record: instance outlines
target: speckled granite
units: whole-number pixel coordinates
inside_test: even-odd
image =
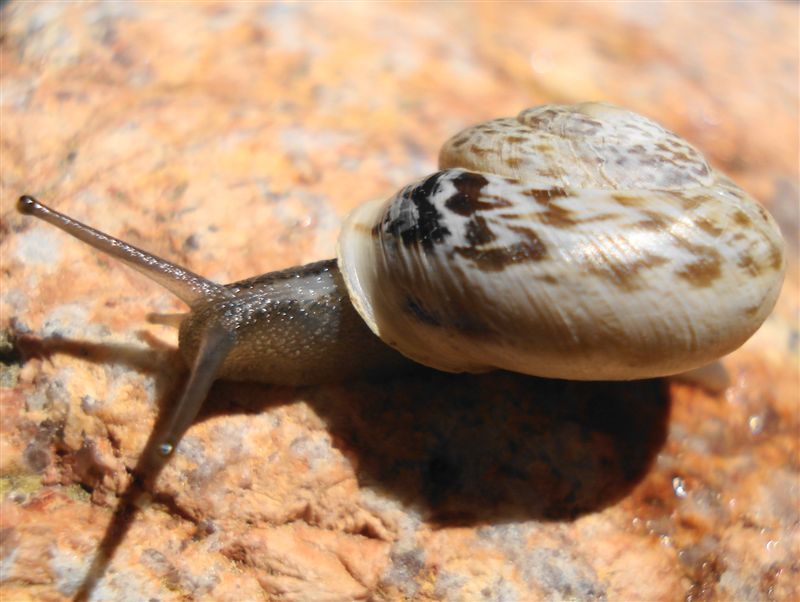
[[[798,324],[798,8],[787,3],[548,5],[255,4],[11,3],[2,9],[0,360],[0,596],[5,600],[64,600],[81,590],[93,600],[562,600],[792,600],[800,598]],[[154,425],[182,384],[173,331],[145,324],[146,313],[181,309],[167,293],[44,225],[15,215],[13,201],[26,191],[70,214],[222,282],[332,255],[341,217],[363,200],[386,195],[433,169],[439,142],[466,125],[548,101],[610,100],[649,115],[685,136],[766,205],[783,226],[790,253],[788,280],[773,316],[742,349],[722,360],[732,385],[717,394],[687,383],[657,381],[616,384],[569,383],[501,374],[461,377],[425,372],[388,382],[296,389],[217,383],[204,411],[164,470],[150,471],[138,460]],[[85,576],[99,549],[115,555],[90,589]]]

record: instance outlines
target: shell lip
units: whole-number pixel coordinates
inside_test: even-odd
[[[375,276],[374,240],[373,227],[377,218],[383,211],[387,201],[378,199],[360,205],[352,211],[343,223],[337,243],[337,262],[345,283],[350,300],[355,309],[374,334],[380,337],[380,333],[376,322],[374,309],[371,301],[374,297],[377,278]]]

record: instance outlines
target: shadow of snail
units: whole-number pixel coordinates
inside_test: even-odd
[[[376,488],[416,509],[431,522],[466,524],[528,519],[547,520],[568,519],[606,507],[624,496],[645,473],[665,439],[670,406],[668,386],[664,379],[594,382],[546,379],[499,371],[481,375],[451,375],[419,367],[407,374],[380,381],[363,380],[346,386],[322,385],[298,389],[221,381],[213,387],[196,423],[211,417],[262,412],[276,406],[303,400],[323,419],[335,445],[357,464],[360,484]],[[164,350],[149,354],[133,348],[64,339],[45,340],[23,337],[18,344],[24,358],[63,353],[100,363],[120,363],[141,372],[156,372],[166,359]],[[176,382],[156,382],[156,393],[162,402],[154,433],[168,418]],[[132,473],[150,482],[160,454],[141,454],[144,461]],[[151,437],[150,452],[159,445],[158,437]]]
[[[383,386],[365,384],[347,389],[320,388],[308,394],[311,405],[324,418],[334,438],[357,458],[360,484],[376,487],[417,510],[428,520],[441,525],[471,525],[522,520],[562,520],[599,510],[619,500],[642,478],[665,439],[669,408],[668,389],[663,379],[623,382],[583,382],[543,379],[499,372],[480,376],[429,374]]]

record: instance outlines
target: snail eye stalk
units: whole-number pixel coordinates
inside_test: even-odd
[[[189,305],[200,299],[216,296],[229,296],[227,289],[184,268],[95,229],[69,217],[45,205],[29,195],[22,195],[17,202],[17,208],[20,213],[38,218],[60,229],[94,248],[111,256],[142,273],[168,290]]]

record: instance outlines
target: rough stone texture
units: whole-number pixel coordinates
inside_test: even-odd
[[[5,600],[65,600],[80,590],[98,548],[115,553],[87,593],[92,600],[408,600],[791,600],[800,598],[797,208],[798,9],[789,3],[555,5],[225,4],[11,2],[2,9],[1,195],[0,390],[0,595]],[[459,377],[426,372],[387,383],[360,383],[295,390],[231,383],[217,383],[203,412],[163,471],[133,479],[152,428],[182,384],[173,331],[144,323],[146,312],[181,309],[167,293],[59,233],[13,212],[18,194],[32,193],[70,214],[222,282],[332,255],[339,221],[356,203],[391,192],[433,169],[439,144],[461,127],[547,101],[608,100],[647,114],[687,137],[769,208],[784,228],[791,259],[784,291],[772,317],[742,349],[722,360],[732,384],[717,394],[688,383],[577,384],[501,374]]]

